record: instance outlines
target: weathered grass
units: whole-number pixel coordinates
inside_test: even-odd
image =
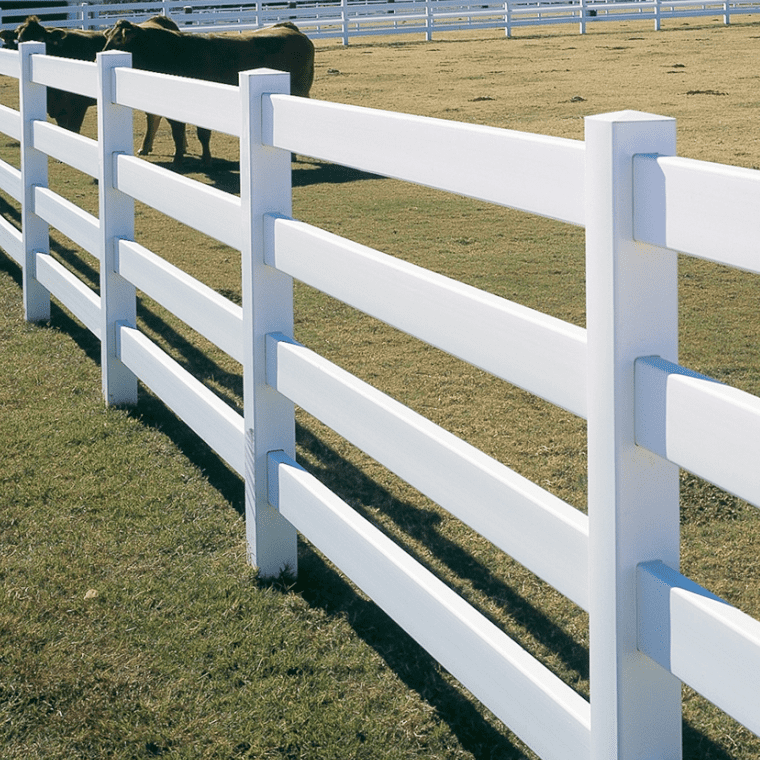
[[[146,392],[135,411],[104,410],[100,401],[97,342],[57,307],[50,328],[23,326],[17,268],[1,257],[0,403],[4,447],[0,497],[3,594],[0,663],[0,741],[8,758],[121,757],[524,757],[525,749],[307,544],[301,543],[301,574],[296,584],[260,585],[244,561],[241,482]],[[702,21],[679,23],[658,35],[642,23],[594,28],[583,38],[567,28],[505,39],[497,33],[458,34],[433,42],[372,40],[346,48],[319,42],[315,97],[581,139],[583,115],[632,107],[678,117],[681,155],[760,167],[760,144],[750,126],[757,118],[756,27],[750,20],[728,28]],[[306,221],[572,322],[584,324],[583,230],[315,162],[301,162],[294,167],[294,213]],[[575,505],[586,509],[584,423],[304,286],[296,285],[296,337]],[[585,696],[588,692],[587,620],[584,613],[321,424],[298,413],[298,455],[303,464],[461,593]],[[703,262],[681,262],[682,363],[760,394],[757,278]],[[758,511],[691,476],[682,476],[683,567],[688,574],[759,618]],[[234,300],[241,298],[237,254],[138,207],[138,239]],[[138,314],[143,330],[233,404],[240,405],[240,367],[145,298]],[[752,758],[760,755],[760,741],[686,689],[685,758]],[[238,177],[233,141],[214,135],[217,169],[205,176],[192,156],[187,171],[193,177],[236,193]],[[94,213],[97,195],[91,181],[53,164],[50,184]],[[56,235],[53,253],[97,288],[95,263]],[[170,140],[164,131],[154,161],[170,161]],[[1,101],[13,106],[13,91],[2,84]],[[16,149],[5,141],[1,154],[14,162]]]

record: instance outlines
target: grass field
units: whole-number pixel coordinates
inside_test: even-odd
[[[19,268],[0,256],[0,423],[3,439],[0,479],[0,755],[4,758],[518,758],[534,756],[303,540],[299,548],[300,573],[296,583],[261,584],[245,561],[241,481],[145,390],[135,410],[105,410],[100,397],[98,342],[62,309],[54,306],[50,327],[23,324]],[[755,67],[760,25],[750,19],[727,27],[716,21],[674,22],[657,34],[647,24],[593,25],[584,37],[570,27],[518,32],[511,40],[496,32],[453,34],[427,44],[416,39],[371,39],[348,47],[318,42],[315,98],[581,139],[584,116],[629,108],[677,117],[680,155],[760,169],[760,74]],[[318,162],[300,161],[293,171],[295,217],[582,326],[585,312],[583,230]],[[296,338],[580,508],[586,509],[585,423],[296,283]],[[315,420],[300,412],[296,418],[299,461],[584,695],[588,696],[588,627],[585,613]],[[704,262],[680,261],[682,364],[760,395],[759,278]],[[760,516],[756,509],[685,473],[682,477],[682,571],[760,619]],[[136,239],[232,299],[240,301],[239,254],[138,206]],[[137,312],[141,329],[239,409],[242,389],[239,366],[144,297]],[[684,758],[753,760],[760,756],[760,740],[686,688],[684,692]],[[213,135],[214,171],[203,172],[193,134],[186,175],[234,193],[240,181],[233,140]],[[51,168],[51,187],[93,213],[98,195],[92,181],[56,163]],[[97,289],[97,270],[70,241],[54,234],[53,253]],[[152,160],[169,166],[172,147],[164,124]],[[18,145],[0,138],[0,158],[18,164]],[[15,82],[2,80],[0,103],[16,106]],[[0,199],[5,218],[18,221],[15,205]],[[94,135],[94,113],[89,114],[83,132]]]

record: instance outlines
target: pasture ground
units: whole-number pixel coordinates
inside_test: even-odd
[[[105,410],[100,399],[98,343],[61,308],[54,308],[50,328],[23,324],[18,267],[0,256],[0,423],[4,440],[0,476],[0,745],[6,758],[101,758],[520,758],[533,756],[303,540],[297,583],[261,584],[245,562],[241,482],[146,391],[135,410]],[[725,28],[719,19],[669,21],[659,33],[648,22],[591,26],[584,37],[572,26],[517,31],[511,40],[498,32],[454,33],[428,43],[412,38],[367,39],[344,48],[334,42],[318,42],[315,98],[580,139],[585,115],[632,108],[677,117],[680,155],[760,169],[760,73],[755,66],[760,24],[750,16]],[[577,324],[584,321],[583,230],[318,162],[294,163],[294,211],[296,217]],[[585,424],[297,283],[295,337],[578,507],[585,510]],[[299,460],[584,695],[588,695],[587,617],[584,613],[307,415],[297,415]],[[760,395],[759,278],[704,262],[681,260],[681,363]],[[760,516],[755,509],[685,473],[682,478],[683,572],[753,615],[760,618]],[[138,206],[137,239],[235,301],[240,299],[239,254]],[[145,298],[138,315],[144,331],[232,403],[240,406],[240,367]],[[752,760],[760,756],[760,740],[684,688],[684,758]],[[239,186],[235,143],[214,134],[215,168],[203,173],[192,134],[186,175],[234,193]],[[96,210],[97,192],[90,179],[53,164],[50,186],[91,212]],[[54,236],[54,254],[96,288],[94,263],[62,236]],[[151,160],[169,165],[172,150],[165,125]],[[16,106],[15,82],[0,81],[0,103]],[[3,138],[0,156],[17,163],[17,145]],[[15,205],[0,199],[5,217],[18,221]],[[94,135],[94,113],[89,114],[83,132]]]

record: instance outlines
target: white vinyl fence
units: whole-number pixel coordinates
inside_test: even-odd
[[[562,24],[578,24],[580,33],[585,33],[587,24],[608,21],[650,21],[658,31],[663,20],[696,17],[722,17],[725,24],[729,24],[732,17],[760,13],[760,0],[266,0],[246,3],[214,2],[207,0],[149,0],[145,2],[91,3],[40,6],[29,0],[29,9],[8,11],[0,15],[0,28],[15,28],[21,18],[33,13],[39,15],[44,23],[63,27],[105,28],[113,25],[118,18],[131,18],[138,22],[156,14],[169,15],[186,31],[202,32],[253,29],[282,21],[292,21],[313,39],[337,38],[347,45],[352,38],[374,35],[423,34],[428,41],[436,33],[473,29],[504,29],[507,36],[518,28]]]
[[[677,365],[677,250],[760,274],[760,172],[677,158],[673,119],[628,111],[588,118],[583,142],[290,97],[287,75],[266,71],[242,73],[239,88],[132,71],[128,53],[104,53],[95,64],[46,57],[40,43],[25,43],[19,52],[0,51],[0,73],[19,78],[21,113],[0,106],[0,130],[21,142],[21,171],[0,161],[0,188],[23,204],[23,232],[0,219],[0,247],[22,267],[26,319],[44,320],[53,294],[102,341],[103,393],[108,404],[136,403],[138,379],[155,392],[245,479],[249,558],[267,577],[296,566],[296,530],[304,534],[543,759],[677,758],[681,755],[681,681],[696,689],[754,732],[760,734],[760,623],[680,574],[678,468],[683,467],[760,506],[760,399]],[[585,226],[588,264],[586,330],[505,300],[292,219],[290,151]],[[302,281],[588,420],[589,517],[293,340],[292,277]],[[294,403],[418,488],[590,613],[591,700],[590,704],[294,461]],[[225,194],[132,156],[132,109],[146,110],[240,137],[241,197]],[[243,307],[235,305],[133,241],[134,198],[242,251]],[[243,364],[245,414],[241,416],[159,349],[135,325],[136,288],[162,304]],[[99,141],[69,133],[45,121],[46,85],[97,97]],[[99,219],[47,189],[48,156],[65,162],[99,180]],[[99,260],[100,296],[95,294],[48,253],[48,226],[52,224]]]

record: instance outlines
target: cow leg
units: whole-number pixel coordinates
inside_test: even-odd
[[[205,167],[210,167],[212,162],[212,158],[210,150],[210,141],[211,131],[197,126],[197,133],[198,139],[202,147],[202,160]]]
[[[152,151],[155,137],[160,123],[161,117],[153,114],[146,113],[146,130],[143,142],[139,150],[138,155],[149,155]]]
[[[169,120],[170,125],[175,146],[175,152],[173,160],[174,166],[177,167],[181,166],[183,162],[186,145],[185,130],[185,124],[173,120]]]
[[[80,132],[89,104],[88,102],[83,100],[74,105],[68,119],[67,129],[68,129],[76,133]]]
[[[47,106],[48,114],[56,121],[59,126],[74,132],[79,132],[85,117],[87,110],[95,101],[89,98],[75,94],[61,91],[53,88],[48,88]]]

